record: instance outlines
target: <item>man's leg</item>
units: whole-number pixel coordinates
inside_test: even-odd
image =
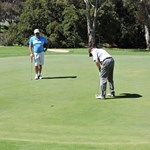
[[[38,68],[38,74],[41,74],[42,72],[42,65],[39,65]]]
[[[36,67],[35,65],[35,80],[38,80],[38,70],[39,70],[37,65]]]
[[[103,98],[104,97],[106,96],[106,88],[107,84],[108,70],[108,66],[107,62],[103,64],[102,64],[100,78],[101,94]]]
[[[38,68],[38,78],[41,79],[42,79],[42,65],[39,65]]]
[[[38,74],[39,69],[38,66],[35,66],[35,74]]]
[[[114,61],[113,58],[110,64],[109,70],[108,79],[109,84],[110,94],[111,96],[115,96],[114,85],[113,77],[114,67]]]
[[[38,76],[41,80],[42,78],[42,67],[44,64],[44,52],[41,52],[40,55],[40,61],[38,73]]]
[[[101,92],[101,96],[105,98],[106,94],[106,90],[107,82],[107,78],[103,77],[101,77],[100,80]]]
[[[39,67],[40,61],[39,57],[39,53],[34,53],[34,57],[35,65],[35,80],[38,80],[39,76],[38,78]]]

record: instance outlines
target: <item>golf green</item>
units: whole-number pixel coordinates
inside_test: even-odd
[[[106,100],[99,100],[95,99],[99,85],[98,71],[92,59],[83,54],[62,54],[56,55],[45,55],[45,64],[43,68],[43,75],[44,79],[40,80],[34,80],[34,68],[27,56],[13,57],[8,57],[0,58],[1,69],[0,70],[0,149],[5,150],[101,150],[146,150],[150,149],[150,98],[149,93],[150,85],[150,81],[149,77],[150,73],[150,55],[113,55],[115,63],[114,79],[115,83],[116,99],[107,98]]]

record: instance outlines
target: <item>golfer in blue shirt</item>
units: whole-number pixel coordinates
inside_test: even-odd
[[[47,50],[48,46],[48,41],[45,37],[40,35],[40,33],[39,29],[35,29],[34,32],[34,36],[31,37],[29,41],[29,48],[31,60],[32,61],[34,57],[35,65],[35,80],[42,79],[42,67],[44,64],[44,52]]]

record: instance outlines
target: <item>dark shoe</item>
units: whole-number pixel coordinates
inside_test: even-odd
[[[113,98],[115,97],[115,93],[113,92],[106,95]]]

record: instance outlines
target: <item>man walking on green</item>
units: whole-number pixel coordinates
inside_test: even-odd
[[[39,29],[35,29],[34,32],[34,36],[31,37],[29,41],[29,48],[31,60],[34,58],[35,64],[35,80],[42,79],[42,67],[44,64],[44,52],[47,50],[48,46],[48,41],[44,36],[40,35],[40,33]],[[45,45],[45,49],[44,47]]]

